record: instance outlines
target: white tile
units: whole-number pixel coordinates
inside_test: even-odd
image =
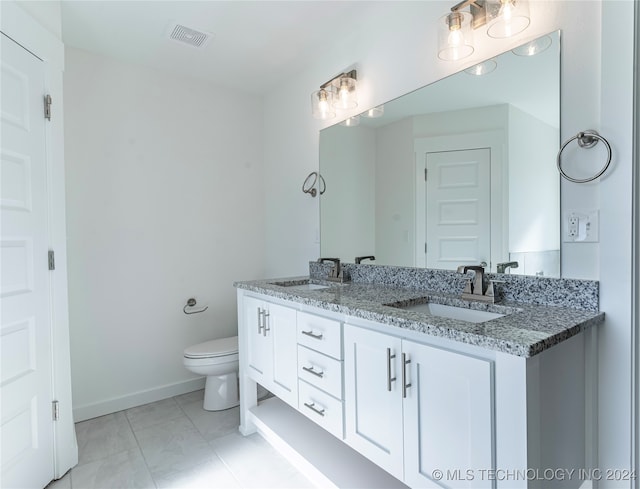
[[[196,401],[200,401],[201,406],[204,400],[204,388],[199,390],[177,396],[174,397],[178,404],[182,406]]]
[[[168,478],[174,473],[180,472],[213,460],[217,458],[211,448],[186,416],[172,420],[160,425],[155,425],[142,430],[136,431],[136,437],[153,477],[162,478]]]
[[[62,478],[53,481],[48,484],[45,489],[71,489],[71,476],[69,470]]]
[[[125,488],[130,489],[155,489],[155,484],[146,466],[140,451],[137,447],[136,449],[118,453],[102,459],[77,466],[71,470],[71,484],[74,489],[121,489]]]
[[[243,488],[312,488],[315,486],[281,455],[274,449],[258,434],[245,437],[238,433],[234,433],[210,442],[215,451],[239,482]]]
[[[128,421],[123,411],[77,423],[75,427],[77,438],[79,454],[79,465],[104,458],[117,453],[137,447],[136,441]]]
[[[238,430],[240,419],[239,407],[237,407],[221,411],[207,411],[203,409],[201,401],[196,401],[183,405],[182,409],[191,420],[197,429],[207,441],[210,441],[234,432]]]
[[[125,412],[133,430],[137,431],[148,427],[165,423],[170,420],[184,416],[183,412],[174,398],[170,398],[140,406],[128,409]]]
[[[166,477],[159,476],[154,479],[159,489],[171,488],[180,489],[197,489],[214,488],[219,489],[223,488],[236,489],[241,489],[240,485],[223,463],[216,457],[213,461],[203,464],[194,467],[183,471],[175,472]]]

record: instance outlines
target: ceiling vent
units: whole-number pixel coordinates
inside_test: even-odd
[[[212,34],[192,29],[179,24],[174,24],[169,30],[169,38],[175,41],[187,44],[194,47],[201,48],[205,46],[213,36]]]

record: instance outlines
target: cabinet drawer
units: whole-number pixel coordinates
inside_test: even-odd
[[[342,362],[300,345],[298,345],[298,376],[299,378],[339,399],[342,399]]]
[[[299,411],[338,438],[343,440],[343,406],[342,402],[332,397],[326,393],[299,379],[298,394],[299,392]]]
[[[337,359],[342,360],[341,322],[298,311],[297,321],[298,343]]]

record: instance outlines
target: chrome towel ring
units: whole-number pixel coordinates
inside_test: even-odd
[[[186,305],[184,306],[183,311],[187,315],[200,313],[205,311],[209,308],[206,306],[203,308],[196,310],[194,310],[189,312],[188,313],[187,308],[191,308],[195,306],[197,302],[195,298],[189,298]]]
[[[612,151],[609,142],[595,130],[585,130],[587,131],[580,132],[565,142],[560,149],[557,156],[557,167],[563,178],[575,183],[585,183],[593,181],[602,175],[608,168],[611,162],[612,156]],[[573,178],[566,174],[562,168],[561,155],[566,146],[576,139],[579,147],[587,149],[591,148],[601,141],[605,144],[608,154],[606,163],[598,173],[591,177],[580,179]]]
[[[320,173],[314,171],[309,174],[303,183],[302,189],[303,193],[309,193],[312,197],[316,197],[318,191],[316,188],[316,183],[318,183],[319,191],[320,195],[324,194],[326,190],[326,183],[324,179]],[[311,181],[312,177],[314,179]]]

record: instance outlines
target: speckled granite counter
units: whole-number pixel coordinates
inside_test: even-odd
[[[568,297],[566,301],[553,300],[554,292],[549,303],[553,304],[566,302],[572,307],[506,300],[494,305],[460,300],[458,294],[442,292],[442,287],[435,286],[431,289],[354,281],[347,284],[338,284],[311,279],[312,283],[328,285],[328,288],[314,290],[278,285],[274,283],[306,283],[310,277],[295,277],[291,278],[236,282],[234,287],[334,312],[448,339],[523,357],[531,357],[579,333],[604,321],[604,313],[594,310],[592,297],[582,297],[579,289],[576,295],[578,299]],[[398,307],[422,302],[430,302],[504,314],[505,316],[482,323],[473,323],[402,309]],[[524,279],[507,278],[522,288],[527,280],[539,287],[555,290],[564,287],[582,289],[595,284],[595,303],[597,309],[597,282],[554,279],[538,279],[532,276]],[[514,296],[507,286],[504,296],[508,299]],[[588,307],[574,308],[574,303],[579,306],[584,302]]]

